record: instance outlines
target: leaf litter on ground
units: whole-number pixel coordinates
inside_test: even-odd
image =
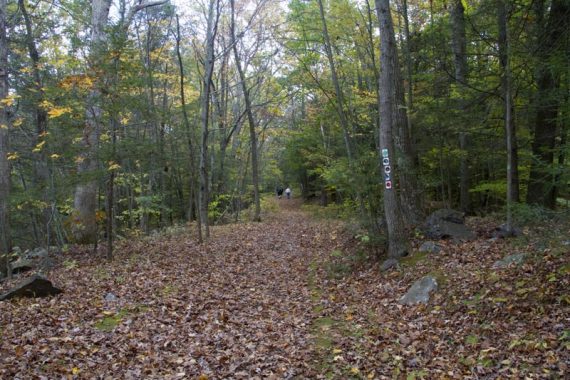
[[[569,247],[532,241],[532,234],[517,248],[508,240],[491,239],[482,232],[477,240],[465,243],[440,242],[442,252],[404,259],[399,269],[381,274],[378,261],[361,261],[364,247],[336,221],[314,220],[301,211],[296,201],[281,200],[278,212],[265,216],[264,223],[243,223],[213,227],[210,242],[199,245],[190,230],[174,236],[160,235],[122,242],[112,263],[77,247],[66,255],[78,265],[61,265],[49,273],[49,278],[66,292],[53,298],[0,302],[0,378],[204,379],[329,378],[337,379],[430,378],[468,379],[491,378],[566,378],[570,359],[570,278]],[[441,288],[427,305],[403,306],[397,302],[414,281],[429,273],[437,278]],[[530,259],[521,265],[494,270],[492,263],[515,251],[528,253]]]

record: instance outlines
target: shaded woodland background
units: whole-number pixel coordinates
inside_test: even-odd
[[[380,154],[382,99],[391,99],[388,109],[394,110],[392,158],[404,228],[407,232],[429,211],[443,207],[457,208],[469,214],[509,211],[509,223],[534,223],[552,215],[567,215],[569,174],[567,137],[569,120],[570,4],[567,0],[505,0],[359,1],[354,0],[278,1],[207,0],[188,3],[62,0],[50,1],[0,0],[0,100],[0,210],[2,274],[13,246],[28,248],[105,241],[111,258],[113,239],[143,235],[157,229],[191,221],[202,239],[209,237],[208,225],[261,217],[261,193],[274,191],[277,186],[292,186],[295,194],[317,201],[333,214],[357,219],[372,239],[386,235],[385,193]],[[379,17],[389,5],[393,29],[380,29]],[[383,97],[382,72],[395,87]],[[395,54],[388,65],[386,51],[392,40]]]

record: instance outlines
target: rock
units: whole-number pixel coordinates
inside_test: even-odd
[[[15,274],[26,272],[32,270],[34,266],[32,262],[30,260],[23,258],[19,258],[19,259],[11,263],[10,264],[12,273]]]
[[[570,240],[566,240],[562,242],[562,245],[566,246],[570,246]]]
[[[24,256],[25,258],[30,260],[37,259],[42,259],[49,256],[48,252],[45,248],[39,247],[40,248],[36,248],[31,251],[27,252]]]
[[[110,302],[115,302],[119,299],[114,294],[109,292],[110,293],[107,293],[105,297],[104,296],[105,301]]]
[[[381,268],[380,268],[382,272],[387,271],[393,268],[396,268],[400,265],[399,264],[398,260],[393,258],[389,258],[382,263]]]
[[[476,237],[475,233],[465,226],[464,223],[465,218],[463,213],[455,210],[447,209],[443,209],[435,211],[426,220],[424,228],[427,237],[431,239],[442,239],[449,238],[460,241],[471,240]]]
[[[437,290],[438,286],[436,279],[433,277],[428,275],[417,281],[416,281],[404,296],[400,298],[399,303],[406,305],[412,305],[420,303],[427,303],[429,300],[431,292]]]
[[[52,269],[56,266],[56,262],[50,257],[46,257],[38,261],[38,269],[41,271],[47,271]]]
[[[40,297],[45,297],[55,295],[62,293],[61,289],[54,287],[50,281],[44,277],[39,275],[35,275],[26,279],[7,292],[0,296],[0,301],[14,298],[33,297],[31,298]]]
[[[501,260],[496,261],[491,268],[498,269],[507,267],[512,264],[519,265],[523,263],[529,255],[525,253],[520,253],[511,255],[505,257]]]
[[[465,214],[459,211],[451,209],[439,209],[432,213],[428,218],[428,223],[430,220],[437,222],[441,221],[445,221],[458,224],[464,224],[465,220]]]
[[[426,253],[438,253],[441,251],[441,247],[436,243],[432,241],[426,241],[420,246],[419,251],[419,252]]]
[[[521,235],[522,231],[516,227],[512,227],[510,231],[507,228],[507,224],[503,224],[493,230],[492,236],[495,238],[501,238],[516,237]]]

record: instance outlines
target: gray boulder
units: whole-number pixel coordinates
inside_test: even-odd
[[[521,236],[522,232],[519,228],[513,227],[509,230],[506,224],[503,224],[493,230],[492,236],[495,238],[503,238],[516,237]]]
[[[106,302],[114,302],[118,301],[118,300],[117,296],[110,292],[106,294],[104,298]]]
[[[12,273],[15,274],[26,272],[32,270],[34,267],[34,265],[31,260],[30,260],[23,258],[17,258],[19,259],[15,261],[10,263]]]
[[[528,255],[529,254],[523,253],[519,253],[507,256],[502,259],[497,261],[493,264],[492,268],[497,269],[504,268],[509,266],[513,264],[516,265],[520,265],[527,259]]]
[[[397,268],[399,265],[398,260],[397,260],[393,258],[389,258],[382,263],[381,268],[380,268],[382,272],[387,271],[393,268]]]
[[[419,252],[424,253],[438,253],[441,251],[441,247],[436,243],[432,241],[425,241],[419,248]]]
[[[43,259],[49,256],[49,255],[48,251],[44,248],[43,247],[39,247],[25,253],[24,257],[29,260],[39,259]]]
[[[464,213],[450,209],[442,209],[434,212],[427,218],[424,226],[426,235],[429,239],[443,239],[450,238],[457,241],[473,240],[476,236],[474,232],[464,225],[465,218]]]
[[[39,275],[35,275],[24,280],[20,283],[4,294],[0,295],[0,301],[15,298],[22,298],[26,297],[28,298],[45,297],[55,295],[62,293],[61,289],[54,287],[50,281],[44,277]]]
[[[403,297],[400,298],[399,303],[406,305],[414,305],[420,303],[426,304],[429,300],[431,292],[438,290],[438,285],[436,279],[433,277],[428,275],[417,281],[416,281]]]

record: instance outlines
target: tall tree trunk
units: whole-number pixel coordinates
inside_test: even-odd
[[[389,0],[375,0],[379,24],[381,43],[381,67],[379,88],[380,98],[380,104],[379,108],[380,120],[379,145],[381,149],[380,155],[385,173],[389,171],[389,179],[385,178],[384,201],[385,216],[388,233],[388,256],[394,258],[399,258],[405,256],[407,252],[406,235],[405,226],[400,203],[400,199],[397,194],[396,178],[396,157],[394,153],[394,131],[397,127],[398,119],[395,111],[396,105],[396,99],[395,95],[397,83],[397,77],[396,72],[400,70],[397,64],[397,54],[394,31],[390,9]]]
[[[232,43],[236,67],[238,71],[245,103],[248,120],[250,136],[252,173],[252,178],[254,190],[254,212],[253,221],[260,221],[260,214],[261,210],[260,206],[259,183],[258,154],[256,128],[256,122],[253,113],[249,90],[247,86],[246,78],[241,64],[241,60],[237,48],[237,41],[235,35],[235,13],[234,0],[230,0],[231,8],[231,29]]]
[[[390,96],[390,104],[392,108],[390,112],[393,142],[395,149],[393,153],[395,161],[391,160],[392,167],[397,166],[398,170],[397,174],[399,187],[400,211],[405,225],[410,226],[419,223],[421,210],[420,204],[419,189],[416,177],[416,172],[411,132],[409,127],[404,92],[404,86],[397,51],[393,24],[388,1],[382,5],[387,7],[387,14],[383,17],[389,17],[389,20],[379,21],[386,23],[385,27],[389,26],[391,31],[384,36],[381,35],[381,44],[386,44],[382,38],[386,38],[391,46],[383,50],[381,45],[381,55],[388,53],[385,57],[392,61],[388,63],[381,60],[381,76],[384,69],[382,65],[390,65],[390,90],[385,95]],[[377,12],[381,13],[376,2]],[[384,115],[380,114],[381,122]],[[386,50],[394,48],[393,52]],[[379,91],[384,91],[381,86]]]
[[[407,84],[406,89],[407,97],[406,95],[407,121],[408,125],[407,126],[411,136],[414,138],[411,116],[413,109],[413,78],[411,48],[411,40],[408,10],[408,4],[407,0],[402,0],[402,14],[404,22],[404,30],[405,42],[403,47],[404,51],[404,55],[406,72],[406,80]],[[415,163],[417,159],[414,155],[413,159]]]
[[[518,150],[515,125],[514,120],[514,107],[512,103],[512,90],[510,60],[510,43],[508,29],[508,18],[505,0],[497,0],[497,10],[499,37],[498,41],[499,57],[502,70],[501,86],[504,103],[504,116],[507,154],[507,192],[506,196],[507,210],[507,231],[512,231],[512,204],[519,201],[518,166]]]
[[[7,105],[0,105],[0,278],[6,276],[8,271],[8,256],[11,250],[9,207],[10,189],[11,184],[10,175],[10,165],[7,157],[9,146],[9,125]],[[8,43],[6,35],[7,4],[7,0],[0,0],[0,99],[5,99],[8,95],[9,90],[8,83]]]
[[[455,80],[460,88],[465,89],[468,71],[466,48],[466,39],[464,9],[462,0],[453,0],[451,7],[452,39],[452,49],[454,58],[455,70]],[[459,144],[461,152],[460,159],[460,207],[463,212],[470,212],[469,181],[469,177],[468,156],[467,152],[468,146],[468,139],[465,123],[462,122],[463,127],[459,132]],[[466,111],[466,103],[465,99],[460,99],[459,110],[459,114],[462,119]]]
[[[185,80],[185,74],[180,47],[181,37],[179,19],[178,15],[176,15],[176,26],[177,30],[176,39],[176,51],[178,60],[180,81],[180,92],[183,120],[186,132],[187,138],[189,161],[189,194],[188,215],[188,219],[191,220],[195,209],[198,210],[197,206],[199,202],[197,200],[198,195],[196,190],[198,180],[196,174],[196,164],[193,140],[193,135],[186,108],[186,102],[184,86]],[[200,242],[203,240],[201,222],[200,212],[196,212],[198,238]]]
[[[34,38],[31,20],[27,11],[26,5],[24,0],[19,0],[18,3],[24,19],[26,30],[26,43],[32,66],[32,72],[34,83],[34,110],[36,121],[36,127],[35,144],[39,143],[41,139],[45,139],[47,128],[48,117],[47,110],[39,105],[45,100],[44,92],[40,69],[40,56]],[[49,176],[49,172],[45,150],[41,149],[36,155],[34,165],[34,182],[42,203],[41,219],[40,240],[38,243],[47,247],[48,243],[47,239],[49,235],[48,227],[50,216],[50,211],[47,190]]]
[[[98,80],[87,97],[86,104],[85,126],[81,143],[83,149],[79,155],[77,171],[80,181],[75,190],[74,201],[74,208],[73,235],[76,242],[83,244],[97,243],[97,228],[96,217],[98,184],[95,178],[98,165],[98,147],[103,113],[102,104],[102,90],[106,85],[106,78],[98,77],[106,74],[101,69],[102,63],[107,56],[106,47],[108,37],[107,30],[111,0],[92,0],[90,57],[93,71],[98,78]],[[130,8],[127,16],[122,22],[122,32],[126,33],[135,14],[145,8],[163,4],[165,0],[150,2],[140,2]]]
[[[325,51],[331,72],[331,76],[336,96],[336,103],[337,111],[343,132],[344,141],[349,165],[352,165],[353,159],[353,154],[351,141],[349,133],[350,128],[347,116],[344,110],[344,95],[340,86],[336,69],[329,35],[322,0],[318,0],[323,33]]]
[[[83,149],[79,155],[77,171],[81,181],[76,187],[74,199],[74,226],[73,233],[75,241],[82,244],[88,244],[95,243],[97,239],[97,226],[95,213],[97,208],[97,181],[94,177],[98,166],[97,155],[102,118],[101,95],[101,85],[105,81],[101,80],[91,89],[86,102],[86,120],[81,143]],[[96,72],[105,56],[105,47],[107,40],[106,30],[111,0],[93,0],[92,4],[91,31],[91,48],[90,55],[93,65],[92,69]]]
[[[201,221],[205,228],[205,239],[209,238],[209,224],[208,215],[209,193],[208,162],[208,140],[209,128],[210,106],[211,83],[214,67],[214,50],[215,38],[217,30],[217,24],[219,16],[218,8],[219,4],[219,0],[210,0],[208,8],[207,21],[206,50],[204,73],[202,86],[201,109],[201,144],[200,167],[200,205]]]
[[[548,21],[537,26],[537,67],[536,81],[537,89],[535,97],[535,107],[536,115],[534,125],[534,139],[532,145],[533,159],[529,179],[527,197],[527,202],[554,209],[556,203],[555,196],[556,178],[551,167],[554,162],[554,151],[557,134],[557,122],[561,96],[557,93],[560,87],[560,72],[564,72],[564,68],[554,67],[554,58],[559,54],[564,54],[570,29],[570,2],[566,0],[553,0],[550,6]],[[544,8],[543,1],[538,1],[537,19],[541,19]],[[562,59],[560,64],[568,65],[567,60]]]

